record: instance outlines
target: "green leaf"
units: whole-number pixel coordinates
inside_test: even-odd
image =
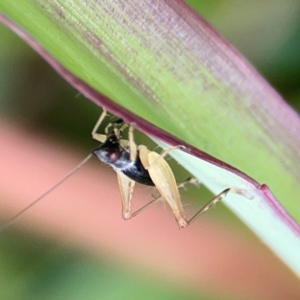
[[[266,186],[260,185],[249,177],[226,164],[222,160],[248,174],[259,182],[267,184],[293,218],[300,221],[300,209],[297,203],[299,192],[300,124],[298,116],[287,106],[281,98],[261,77],[252,66],[199,16],[182,1],[132,1],[128,2],[63,0],[13,1],[3,0],[0,4],[0,10],[21,27],[16,27],[3,15],[0,19],[18,33],[70,82],[88,97],[130,121],[134,121],[138,127],[151,135],[171,144],[186,144],[188,150],[199,158],[182,153],[176,155],[183,166],[189,170],[216,193],[227,187],[239,189],[243,197],[239,197],[234,194],[229,195],[226,201],[258,234],[268,244],[300,275],[299,249],[299,227],[277,203]],[[196,149],[201,149],[217,159],[208,156]],[[98,91],[106,97],[101,97]]]

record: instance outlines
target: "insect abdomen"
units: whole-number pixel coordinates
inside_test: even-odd
[[[148,170],[145,169],[142,164],[139,158],[138,158],[136,162],[128,168],[122,170],[122,173],[131,179],[141,184],[152,186],[154,186],[154,184],[149,174]]]

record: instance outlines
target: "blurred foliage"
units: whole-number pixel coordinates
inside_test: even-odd
[[[1,236],[0,267],[0,273],[1,299],[18,299],[27,300],[42,299],[46,300],[57,299],[71,300],[92,299],[112,299],[116,300],[123,299],[192,299],[200,299],[196,293],[183,291],[181,289],[158,280],[153,274],[146,274],[136,269],[123,269],[118,266],[104,260],[91,258],[85,253],[80,250],[74,248],[66,250],[49,241],[39,236],[38,243],[36,235],[34,238],[23,232],[10,235],[7,232]],[[216,299],[207,295],[204,299]]]
[[[23,233],[14,233],[9,232],[1,235],[0,262],[1,299],[96,299],[155,299],[199,299],[199,295],[204,299],[213,299],[204,294],[193,295],[177,287],[154,280],[150,274],[142,275],[133,269],[125,270],[104,261],[94,261],[85,254],[68,246],[58,246],[53,242],[46,241],[42,238],[32,237]],[[0,46],[0,115],[14,119],[30,130],[42,130],[43,134],[57,137],[61,140],[81,147],[88,151],[96,146],[89,133],[100,113],[91,102],[86,100],[55,73],[44,61],[16,36],[1,25],[0,30],[1,41]],[[242,52],[295,109],[300,109],[300,1],[292,1],[268,0],[247,2],[234,0],[194,1],[186,1],[196,9],[237,48]],[[225,209],[214,212],[219,218]],[[153,144],[148,140],[144,142],[151,148]],[[183,173],[179,181],[187,176]],[[170,162],[175,169],[176,163]],[[72,106],[72,113],[68,110]]]

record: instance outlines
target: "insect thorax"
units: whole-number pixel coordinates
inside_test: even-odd
[[[130,154],[129,149],[125,149],[121,146],[119,141],[115,134],[110,134],[106,141],[93,151],[93,153],[98,159],[104,163],[108,164],[113,167],[115,171],[120,171],[128,177],[133,180],[139,183],[147,185],[154,186],[154,185],[148,171],[143,166],[139,157],[139,153],[137,153],[137,157],[135,161],[130,161]]]

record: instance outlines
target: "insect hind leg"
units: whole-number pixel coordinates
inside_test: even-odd
[[[140,208],[138,210],[131,214],[130,218],[132,218],[136,216],[151,206],[157,202],[164,199],[163,198],[161,195],[159,195],[148,203]],[[176,186],[179,188],[177,189],[181,188],[185,189],[185,186],[188,184],[193,184],[198,185],[199,183],[199,181],[197,179],[193,178],[189,177],[191,178],[188,178],[184,181]]]
[[[204,206],[190,219],[187,223],[188,226],[192,224],[195,220],[203,214],[205,213],[218,202],[226,197],[227,194],[232,190],[231,188],[227,188],[219,194],[217,195]]]

